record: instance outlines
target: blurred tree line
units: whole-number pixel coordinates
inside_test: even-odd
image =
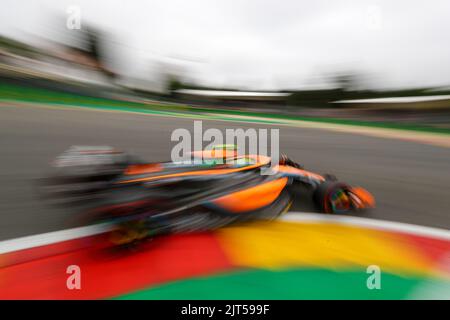
[[[418,96],[429,96],[437,93],[431,93],[429,87],[417,88],[408,88],[397,90],[382,90],[366,89],[360,74],[349,72],[330,76],[332,84],[329,89],[305,90],[294,90],[276,91],[279,92],[292,94],[287,99],[286,103],[291,106],[299,106],[325,108],[333,107],[338,108],[343,106],[332,102],[343,100],[364,99],[397,97]],[[237,88],[223,88],[203,86],[184,82],[175,76],[171,76],[168,82],[167,92],[170,92],[170,97],[176,97],[176,90],[185,89],[210,90],[233,91],[244,91]],[[439,91],[439,94],[450,94],[450,90],[445,91]]]

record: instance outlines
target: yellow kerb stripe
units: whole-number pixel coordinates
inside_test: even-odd
[[[273,269],[292,267],[318,267],[338,270],[344,267],[366,267],[370,265],[378,265],[382,270],[393,273],[421,275],[430,275],[433,271],[432,265],[428,258],[422,254],[411,244],[407,242],[405,237],[391,233],[350,226],[345,226],[329,223],[304,223],[275,221],[273,222],[259,222],[243,226],[239,226],[222,229],[218,231],[218,238],[232,262],[238,266]]]

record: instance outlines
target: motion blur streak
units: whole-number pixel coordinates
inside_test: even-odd
[[[164,161],[170,153],[171,145],[163,139],[152,139],[152,137],[170,137],[170,131],[182,127],[192,127],[192,120],[180,114],[176,117],[154,117],[120,112],[110,113],[65,107],[58,109],[50,109],[31,106],[8,106],[0,107],[1,149],[6,153],[1,157],[2,191],[0,195],[1,214],[0,221],[2,230],[0,237],[5,239],[79,226],[79,222],[73,219],[72,208],[58,209],[42,201],[33,187],[35,179],[43,177],[48,170],[53,158],[72,145],[88,144],[101,145],[113,145],[123,150],[129,150],[153,161]],[[450,167],[450,149],[391,139],[385,139],[317,129],[256,123],[236,123],[225,121],[204,120],[205,129],[212,127],[221,129],[241,127],[280,127],[280,147],[288,151],[291,158],[300,160],[304,166],[318,172],[332,172],[342,179],[365,187],[372,192],[377,200],[377,209],[367,213],[368,217],[450,229],[448,214],[450,200],[447,195]],[[301,197],[293,209],[304,211],[316,211]],[[31,212],[35,218],[29,219]]]
[[[51,0],[2,0],[0,27],[0,298],[60,299],[79,298],[184,299],[188,298],[385,299],[449,298],[450,231],[450,43],[448,39],[450,1],[436,0],[428,4],[418,0],[366,0],[328,1],[319,0],[169,1]],[[178,163],[166,163],[174,149],[170,138],[175,129],[189,130],[201,119],[204,131],[277,129],[282,160],[269,163],[279,166],[274,178],[262,177],[247,156],[224,168],[201,167],[190,170]],[[82,290],[69,290],[65,285],[68,265],[80,266]],[[382,290],[367,288],[370,266],[381,269]],[[277,218],[288,210],[325,214],[323,218],[304,214],[285,215],[275,222],[249,222],[252,217]],[[72,163],[82,164],[81,172],[59,170]],[[243,211],[248,216],[237,225],[229,226]],[[111,172],[95,169],[104,159]],[[79,156],[91,148],[101,156]],[[71,148],[63,160],[54,158]],[[175,212],[176,219],[166,219]]]
[[[0,269],[0,279],[5,290],[0,291],[0,297],[4,299],[19,298],[41,299],[94,298],[148,298],[152,299],[189,297],[194,299],[203,298],[240,298],[285,299],[316,297],[329,298],[387,299],[416,298],[436,298],[431,289],[439,288],[439,298],[448,298],[450,294],[450,271],[448,267],[450,240],[446,240],[404,232],[401,226],[395,231],[369,229],[350,224],[314,220],[310,222],[266,222],[222,229],[217,232],[165,237],[146,244],[134,253],[108,251],[99,237],[94,241],[83,238],[66,242],[65,246],[75,245],[75,241],[85,242],[84,246],[68,252],[62,252]],[[82,290],[68,290],[65,286],[65,268],[72,263],[82,267]],[[365,286],[368,275],[365,268],[370,265],[378,265],[382,272],[382,290],[368,290]],[[289,214],[293,218],[302,218],[301,214]],[[2,259],[12,259],[13,255],[5,254]],[[49,246],[32,249],[46,251]],[[214,286],[216,290],[207,290]],[[256,283],[256,287],[248,283]]]

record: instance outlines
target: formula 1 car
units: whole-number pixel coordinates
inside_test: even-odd
[[[327,213],[344,214],[352,211],[375,207],[374,197],[362,187],[353,187],[338,181],[331,175],[324,176],[304,170],[302,166],[283,155],[275,165],[270,157],[259,155],[238,155],[235,145],[220,145],[208,150],[192,152],[193,160],[186,163],[168,162],[148,163],[110,147],[72,147],[55,160],[56,173],[46,179],[43,187],[53,196],[58,195],[82,204],[90,222],[110,221],[116,226],[111,238],[115,244],[124,244],[163,234],[209,230],[239,222],[263,219],[274,219],[288,210],[297,194],[292,190],[294,185],[301,184],[313,189],[313,201],[321,212]],[[267,174],[260,174],[265,169]]]

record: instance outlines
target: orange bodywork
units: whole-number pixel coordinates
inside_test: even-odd
[[[184,177],[189,176],[217,175],[233,173],[243,171],[260,167],[269,163],[271,158],[267,157],[258,155],[249,155],[245,157],[247,158],[254,159],[256,163],[236,168],[219,168],[207,170],[203,170],[180,172],[179,173],[163,174],[158,176],[144,177],[133,179],[121,181],[119,182],[120,184],[129,183],[151,181],[168,178]],[[154,165],[139,165],[134,168],[127,169],[127,174],[139,174],[150,173],[160,171],[159,167],[151,167]],[[208,158],[208,157],[204,155],[204,158]],[[217,158],[216,156],[211,158]],[[144,166],[149,166],[147,168]]]
[[[361,204],[359,204],[360,208],[358,209],[370,208],[374,208],[375,206],[375,199],[372,194],[363,188],[359,187],[351,187],[351,192],[356,195],[361,202]]]
[[[163,168],[160,164],[156,163],[154,164],[143,164],[131,165],[126,169],[124,173],[128,175],[143,174],[157,172],[162,170]]]
[[[225,169],[216,169],[206,170],[192,171],[177,173],[148,177],[139,178],[123,181],[118,182],[120,183],[131,183],[138,182],[151,181],[169,178],[192,176],[215,175],[232,173],[258,167],[257,165],[247,167],[243,168]]]
[[[238,213],[239,212],[252,211],[269,205],[277,199],[281,192],[287,184],[288,180],[287,176],[282,178],[268,182],[240,191],[221,197],[213,201],[213,203],[229,211]]]
[[[320,175],[304,170],[292,167],[290,166],[281,165],[273,167],[275,168],[273,169],[278,172],[289,174],[314,178],[322,181],[326,179]]]

